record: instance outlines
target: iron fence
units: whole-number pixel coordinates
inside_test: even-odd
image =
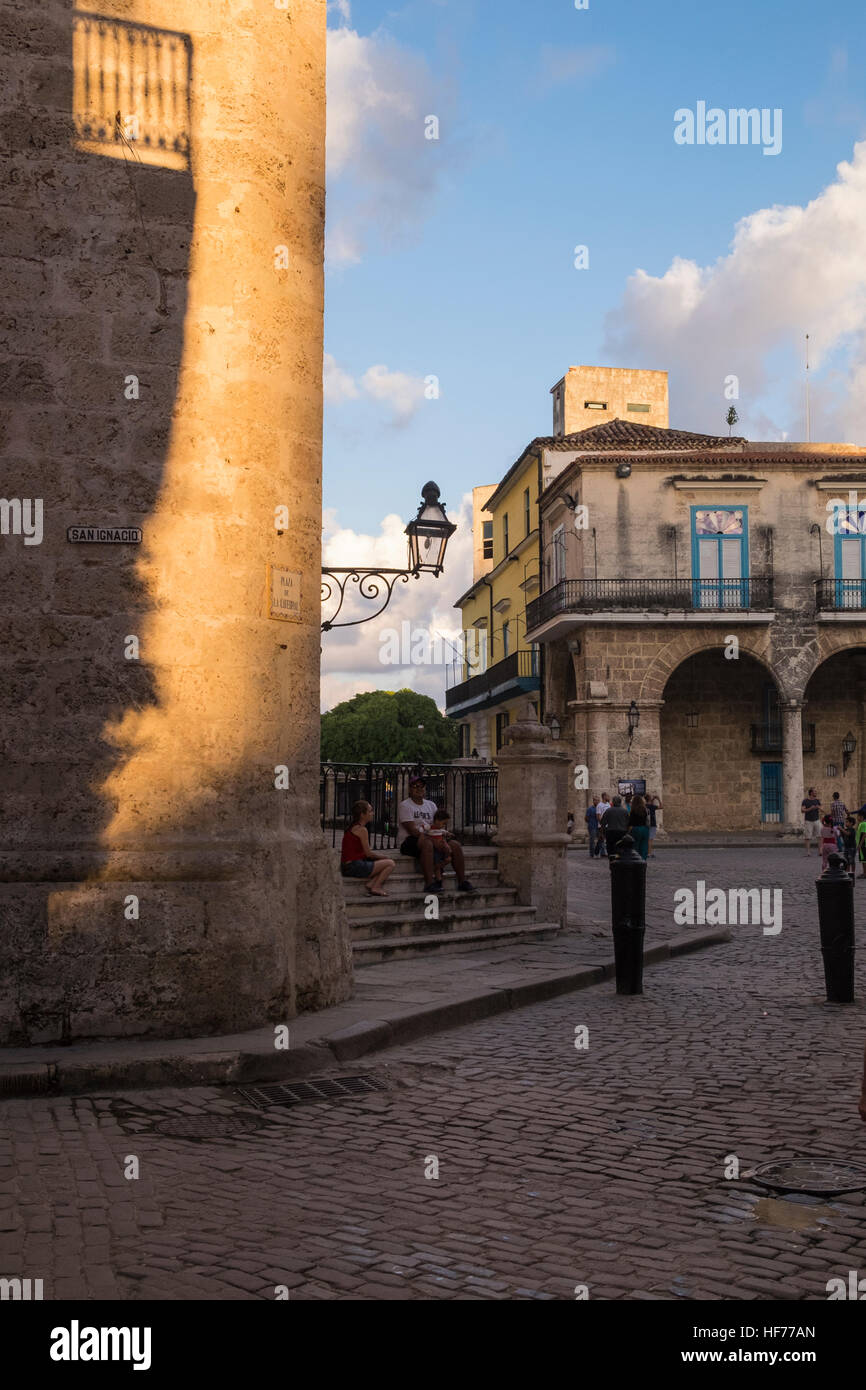
[[[344,831],[350,827],[352,805],[360,799],[373,805],[374,815],[367,828],[372,848],[383,850],[396,847],[405,836],[398,822],[398,808],[401,801],[409,797],[409,779],[420,772],[426,779],[426,797],[449,812],[449,828],[465,843],[487,843],[497,826],[497,769],[487,763],[476,768],[456,767],[452,764],[422,765],[407,763],[343,763],[325,762],[320,765],[320,817],[322,829],[332,846],[339,846]]]

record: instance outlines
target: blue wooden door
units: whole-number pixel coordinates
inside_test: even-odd
[[[782,764],[765,762],[761,764],[761,818],[763,822],[780,822],[782,818]]]

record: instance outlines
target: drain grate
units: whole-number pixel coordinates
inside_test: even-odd
[[[258,1129],[261,1124],[261,1118],[255,1114],[239,1115],[203,1115],[175,1116],[156,1121],[152,1126],[153,1131],[168,1136],[191,1140],[205,1140],[222,1137],[229,1137]]]
[[[793,1160],[781,1160],[762,1165],[747,1175],[763,1187],[781,1192],[817,1195],[831,1195],[857,1191],[866,1189],[866,1165],[828,1159],[797,1159]]]
[[[293,1083],[277,1083],[239,1088],[237,1093],[246,1101],[260,1108],[276,1105],[290,1106],[324,1100],[334,1100],[358,1096],[388,1089],[386,1083],[373,1076],[363,1075],[348,1077],[318,1079]]]

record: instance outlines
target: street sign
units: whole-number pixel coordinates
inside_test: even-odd
[[[618,780],[618,793],[620,796],[631,795],[638,795],[645,796],[646,792],[646,780],[642,778],[634,778],[636,779]]]
[[[301,598],[301,573],[280,566],[269,565],[269,598],[270,602],[269,617],[279,620],[301,622],[300,604]]]
[[[107,525],[103,524],[96,526],[72,526],[67,529],[67,540],[72,543],[129,544],[139,544],[142,540],[142,530],[137,527],[127,527]]]

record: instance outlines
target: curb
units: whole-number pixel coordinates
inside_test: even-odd
[[[560,970],[524,984],[489,988],[454,998],[443,1004],[419,1007],[390,1017],[367,1019],[284,1053],[272,1050],[203,1052],[193,1055],[162,1053],[117,1060],[61,1059],[39,1064],[0,1064],[0,1099],[180,1085],[231,1085],[300,1079],[337,1063],[351,1062],[368,1054],[599,984],[615,976],[613,959],[600,964]],[[732,934],[720,928],[682,934],[644,950],[645,967],[732,940]]]

